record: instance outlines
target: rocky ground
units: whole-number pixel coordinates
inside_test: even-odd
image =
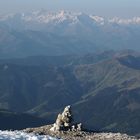
[[[69,140],[138,140],[138,138],[126,135],[127,134],[113,133],[97,133],[85,131],[84,130],[81,123],[79,124],[73,124],[72,121],[73,120],[72,116],[71,106],[67,106],[63,109],[65,110],[61,113],[59,113],[55,123],[51,125],[48,125],[36,128],[29,128],[24,130],[24,132],[29,133],[33,133],[41,135],[48,135],[52,137],[54,137],[58,139]]]
[[[44,126],[36,128],[28,128],[24,130],[24,132],[31,133],[33,133],[41,135],[48,135],[59,139],[68,140],[140,140],[140,139],[139,139],[135,137],[126,135],[127,134],[113,133],[95,133],[91,132],[79,131],[60,131],[56,132],[50,131],[50,128],[53,126],[51,125],[48,125]]]

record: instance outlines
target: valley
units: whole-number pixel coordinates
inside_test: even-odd
[[[139,84],[140,80],[139,57],[139,53],[132,51],[109,51],[101,53],[75,56],[40,57],[42,56],[15,59],[0,59],[0,108],[10,110],[14,112],[25,113],[45,120],[41,124],[52,123],[56,119],[56,115],[68,104],[72,105],[75,118],[73,119],[77,122],[82,122],[85,127],[91,130],[113,132],[120,132],[135,135],[139,135],[139,125],[140,95],[140,88]]]

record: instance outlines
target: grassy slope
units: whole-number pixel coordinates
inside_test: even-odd
[[[118,59],[114,59],[114,60],[103,62],[93,65],[87,65],[75,68],[75,72],[78,78],[81,82],[84,88],[86,84],[90,85],[87,90],[88,90],[88,94],[84,95],[82,100],[78,102],[74,105],[76,117],[77,117],[76,120],[81,120],[86,125],[91,128],[96,129],[110,131],[110,130],[115,131],[126,132],[132,134],[134,134],[139,133],[140,129],[140,118],[139,120],[140,112],[139,114],[140,106],[140,84],[139,86],[140,78],[140,70],[133,67],[131,67],[127,65],[123,65]],[[81,115],[79,117],[79,111]]]

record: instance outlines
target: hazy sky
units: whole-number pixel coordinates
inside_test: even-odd
[[[37,10],[44,9],[53,11],[60,10],[65,9],[63,10],[74,11],[81,11],[87,13],[92,13],[92,14],[104,16],[109,17],[116,16],[125,17],[140,16],[140,0],[0,0],[0,13],[19,12],[23,12]]]

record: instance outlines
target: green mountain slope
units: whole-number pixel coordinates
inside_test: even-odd
[[[41,104],[45,103],[49,111],[53,108],[58,108],[65,105],[75,103],[73,102],[77,101],[82,94],[82,89],[73,74],[70,72],[71,70],[67,68],[52,67],[42,66],[22,66],[10,64],[8,65],[0,65],[0,107],[2,108],[9,109],[14,111],[23,112],[27,111]],[[57,98],[57,103],[56,101]]]
[[[37,116],[46,118],[52,122],[54,121],[58,112],[65,106],[69,104],[73,106],[75,121],[82,122],[87,128],[97,130],[110,131],[123,132],[131,134],[139,134],[140,130],[140,122],[139,118],[140,114],[140,74],[139,61],[140,63],[139,55],[129,53],[127,56],[126,53],[116,53],[108,57],[104,57],[101,55],[102,60],[98,55],[97,61],[91,54],[90,58],[91,62],[85,61],[87,57],[77,57],[71,58],[66,61],[59,59],[58,63],[54,61],[57,58],[53,58],[52,62],[54,62],[51,67],[50,64],[38,63],[42,61],[40,59],[36,65],[33,60],[29,62],[20,59],[15,61],[11,60],[7,62],[2,60],[0,60],[4,62],[0,64],[0,109],[7,109],[18,112],[25,112]],[[73,64],[71,64],[72,59],[77,61]],[[48,62],[50,62],[51,58]]]
[[[138,63],[135,62],[135,66],[139,64],[138,58],[128,56],[121,58],[103,62],[94,65],[78,67],[75,70],[76,74],[80,80],[84,87],[88,87],[85,85],[91,85],[86,89],[89,93],[84,95],[82,100],[76,103],[74,106],[76,117],[75,119],[81,121],[88,127],[92,129],[96,129],[110,131],[118,131],[133,134],[140,133],[139,113],[140,107],[140,84],[139,86],[140,80],[140,70],[135,68],[128,65],[124,65],[124,60],[128,59],[132,66],[132,59],[137,59]],[[80,117],[79,115],[80,112]]]

